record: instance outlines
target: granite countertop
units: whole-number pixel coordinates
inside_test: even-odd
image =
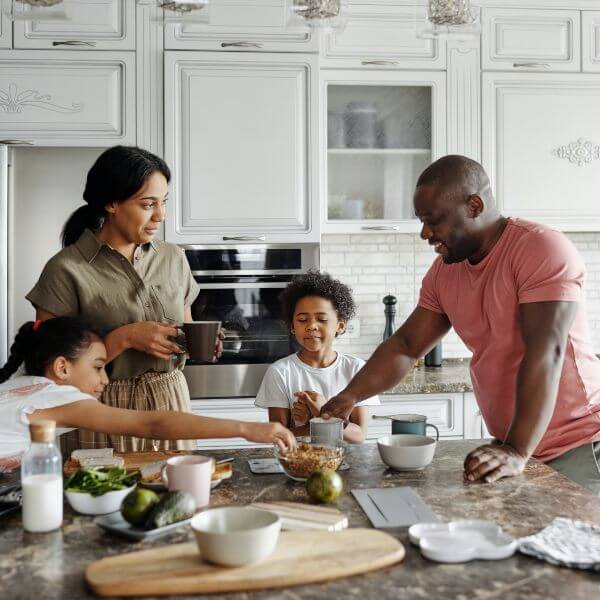
[[[600,523],[600,499],[541,463],[532,460],[523,475],[491,484],[465,484],[462,479],[462,464],[466,453],[477,445],[477,441],[441,441],[431,466],[423,471],[398,473],[387,469],[380,460],[375,445],[349,447],[347,460],[352,469],[343,473],[345,491],[337,502],[337,507],[348,515],[351,527],[371,527],[368,520],[349,492],[354,488],[411,485],[442,519],[460,518],[493,519],[513,536],[523,536],[542,529],[557,515]],[[330,583],[251,593],[209,596],[226,600],[268,599],[273,600],[294,599],[329,600],[333,598],[447,599],[458,600],[493,598],[540,600],[568,598],[572,600],[597,598],[599,578],[597,574],[561,568],[518,554],[507,560],[446,565],[429,562],[408,542],[406,528],[386,529],[406,546],[406,557],[402,563],[374,573],[338,580]],[[103,557],[169,544],[194,540],[190,532],[185,529],[155,541],[132,543],[111,536],[95,526],[91,517],[76,515],[66,506],[63,526],[59,531],[34,535],[23,531],[19,513],[0,519],[0,597],[23,600],[56,600],[94,597],[86,588],[83,575],[88,563]],[[284,475],[251,475],[246,459],[271,455],[270,448],[218,452],[219,456],[236,455],[233,478],[215,489],[211,498],[212,506],[276,500],[308,501],[304,486],[287,479]]]
[[[431,367],[419,366],[412,369],[398,385],[383,393],[388,394],[412,394],[435,393],[460,393],[473,391],[469,369],[470,360],[466,359],[449,359],[444,360],[441,367]]]

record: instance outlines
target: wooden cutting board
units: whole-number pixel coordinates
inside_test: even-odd
[[[349,529],[339,532],[311,531],[282,532],[277,546],[270,558],[244,567],[232,568],[219,567],[202,561],[196,543],[187,543],[168,546],[102,559],[89,565],[85,574],[86,581],[94,592],[101,596],[148,596],[186,594],[199,594],[250,591],[272,588],[280,588],[327,581],[372,571],[396,564],[404,558],[405,550],[400,542],[388,534],[373,529]]]
[[[114,452],[114,456],[123,457],[125,468],[129,470],[139,469],[143,466],[155,462],[165,460],[173,456],[188,454],[191,452],[185,451],[149,451],[145,452],[126,452],[122,453]],[[76,471],[79,467],[79,462],[69,459],[65,463],[63,468],[65,477]]]

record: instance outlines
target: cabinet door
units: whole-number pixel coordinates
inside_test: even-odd
[[[580,71],[580,11],[556,10],[490,9],[482,9],[482,69],[487,70],[536,71]]]
[[[383,394],[379,396],[381,404],[377,406],[369,406],[369,421],[368,440],[374,440],[383,436],[391,434],[391,422],[387,420],[372,418],[376,415],[411,414],[419,414],[427,416],[427,421],[437,426],[441,437],[463,437],[463,393],[439,395],[435,394],[397,395]],[[426,434],[435,436],[435,432],[429,427]]]
[[[373,5],[351,5],[348,10],[348,18],[344,30],[331,32],[325,36],[322,54],[322,67],[344,67],[374,69],[400,68],[405,69],[444,69],[446,64],[445,40],[441,39],[425,39],[418,37],[416,23],[418,14],[425,20],[424,8],[420,14],[414,6],[393,6],[389,4]]]
[[[196,22],[192,19],[181,18],[177,20],[170,20],[166,11],[167,21],[165,25],[165,48],[174,50],[183,49],[237,51],[314,52],[318,51],[318,37],[312,30],[302,26],[295,26],[289,23],[290,12],[286,0],[211,0],[207,23]]]
[[[445,153],[446,143],[445,74],[440,72],[411,73],[407,72],[340,71],[322,71],[320,100],[322,173],[321,198],[328,200],[323,207],[323,230],[332,233],[357,233],[389,231],[417,232],[421,227],[414,216],[412,201],[415,183],[422,170],[434,160]]]
[[[600,121],[597,116],[600,103],[600,79],[594,75],[572,74],[557,75],[545,74],[487,74],[483,75],[482,115],[483,129],[482,155],[484,164],[492,180],[499,206],[504,214],[528,218],[567,230],[591,231],[600,229],[600,208],[595,191],[600,189]]]
[[[582,14],[582,42],[583,70],[589,72],[596,72],[600,71],[600,11],[584,11]]]
[[[51,51],[1,51],[0,56],[0,138],[15,138],[29,140],[39,145],[110,146],[119,143],[135,143],[134,105],[135,101],[134,73],[135,58],[133,53],[102,52],[93,53],[75,52],[60,55]]]
[[[182,53],[168,52],[165,59],[165,147],[167,159],[173,170],[172,191],[165,231],[167,240],[182,243],[217,243],[242,237],[247,241],[288,242],[319,240],[316,170],[318,165],[316,146],[317,72],[316,56],[275,54]]]
[[[10,20],[7,16],[9,13],[12,0],[0,0],[0,49],[7,49],[12,48],[12,24]]]
[[[112,50],[135,49],[135,2],[131,0],[70,0],[66,6],[68,19],[52,19],[35,21],[19,20],[14,21],[14,47],[25,49],[67,49],[76,50],[95,49]]]

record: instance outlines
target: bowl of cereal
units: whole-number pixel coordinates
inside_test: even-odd
[[[344,454],[344,448],[341,441],[333,444],[316,444],[305,441],[298,442],[297,449],[290,451],[285,451],[276,446],[274,448],[275,455],[285,474],[292,479],[298,481],[306,481],[311,474],[315,472],[327,469],[332,470],[337,470],[340,466],[343,460]]]

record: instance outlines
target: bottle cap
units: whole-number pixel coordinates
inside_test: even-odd
[[[42,421],[37,421],[34,423],[30,423],[29,427],[31,439],[32,442],[43,443],[55,442],[55,431],[56,425],[55,421],[49,420],[44,420]]]

